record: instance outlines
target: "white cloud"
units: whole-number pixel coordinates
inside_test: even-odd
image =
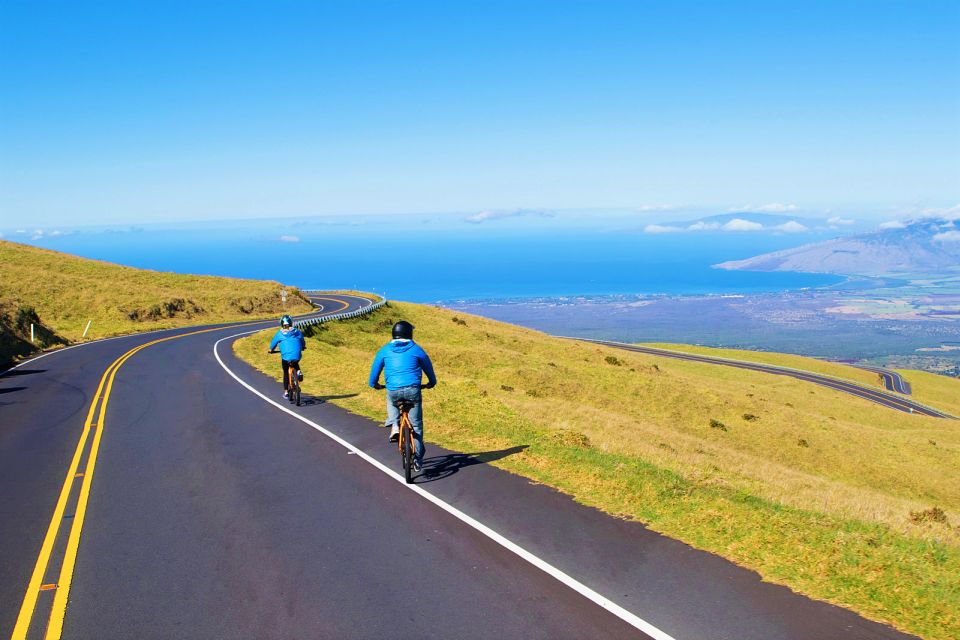
[[[278,238],[281,242],[292,243],[299,243],[300,241],[299,236],[291,235],[282,235]]]
[[[774,227],[774,229],[787,233],[801,233],[809,231],[808,227],[793,220]]]
[[[881,223],[879,226],[880,229],[901,229],[907,226],[903,221],[894,220]]]
[[[646,212],[667,211],[671,211],[679,209],[680,207],[673,205],[641,205],[635,209],[639,212]]]
[[[17,234],[21,234],[22,235],[27,233],[28,232],[24,229],[18,229],[14,232]]]
[[[546,211],[519,209],[518,210],[498,211],[487,210],[476,213],[466,217],[463,221],[474,224],[478,224],[489,221],[508,218],[532,216],[543,217],[554,217],[553,213]]]
[[[940,242],[960,242],[960,231],[956,230],[947,231],[933,235],[933,241]]]
[[[715,230],[719,229],[721,225],[719,223],[713,222],[698,221],[688,226],[687,229],[689,231],[706,231]]]
[[[741,211],[771,213],[783,213],[798,210],[798,206],[794,204],[772,203],[757,206],[751,205],[746,205],[742,207],[729,209],[730,212]]]
[[[764,229],[762,224],[738,218],[734,218],[722,226],[723,231],[758,231]]]
[[[851,219],[845,219],[839,216],[835,216],[828,219],[827,223],[831,225],[851,225],[855,223],[855,220]]]
[[[644,228],[644,232],[653,234],[670,233],[680,232],[684,230],[683,228],[675,226],[669,226],[654,224],[649,224]]]

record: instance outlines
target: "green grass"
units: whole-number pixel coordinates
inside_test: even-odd
[[[960,481],[960,431],[954,422],[902,414],[828,389],[779,376],[667,359],[553,338],[534,331],[428,306],[393,303],[386,308],[358,320],[320,325],[310,337],[303,362],[306,393],[321,395],[358,394],[335,402],[362,415],[382,421],[384,398],[364,386],[372,354],[388,339],[391,324],[402,317],[417,325],[417,338],[435,361],[441,384],[426,393],[426,439],[452,449],[475,453],[528,445],[525,450],[492,463],[564,491],[584,503],[622,517],[643,521],[654,529],[757,570],[764,578],[933,639],[960,636]],[[262,351],[268,335],[258,333],[235,344],[238,354],[272,376],[277,376],[277,361]],[[711,421],[724,423],[725,430],[711,427]]]
[[[0,361],[24,355],[35,346],[44,347],[80,340],[89,321],[87,340],[132,332],[199,324],[254,319],[278,315],[283,312],[279,283],[273,282],[178,274],[136,269],[0,240]],[[313,308],[298,290],[290,289],[286,309],[292,313],[303,313]],[[29,344],[29,326],[31,322],[44,331],[44,338],[35,345]]]

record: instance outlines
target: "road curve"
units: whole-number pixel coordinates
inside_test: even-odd
[[[244,333],[273,326],[273,322],[161,332],[89,344],[34,360],[0,378],[0,549],[0,634],[12,632],[90,407],[104,401],[97,385],[106,370],[114,374],[107,404],[93,432],[101,437],[94,467],[76,467],[89,491],[84,509],[71,491],[41,584],[26,638],[41,637],[64,585],[62,567],[73,523],[83,520],[63,623],[64,638],[568,638],[904,638],[908,636],[839,608],[796,595],[720,558],[578,504],[566,496],[484,463],[522,452],[524,447],[463,453],[428,446],[426,472],[412,489],[396,479],[396,453],[377,424],[313,396],[299,409],[268,401],[281,399],[279,385],[233,356],[231,342]],[[131,350],[150,343],[114,369],[109,366]],[[618,607],[649,625],[642,632]],[[573,587],[578,583],[603,597],[600,601]],[[309,377],[311,351],[303,359]]]
[[[887,390],[907,395],[913,394],[910,384],[897,372],[889,370],[884,368],[858,364],[853,366],[876,373],[881,377]]]
[[[864,386],[857,383],[819,374],[759,363],[707,356],[638,345],[601,340],[581,338],[570,338],[577,340],[655,356],[726,366],[791,377],[843,392],[905,413],[916,414],[940,418],[955,419],[954,416],[909,399]]]

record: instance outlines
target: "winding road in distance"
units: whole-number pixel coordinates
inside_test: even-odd
[[[844,609],[808,599],[718,557],[574,502],[571,498],[485,463],[522,452],[524,446],[457,453],[428,445],[425,472],[412,486],[402,482],[395,450],[377,424],[314,396],[298,409],[282,402],[279,384],[233,356],[231,343],[246,333],[276,326],[271,321],[171,330],[95,342],[54,352],[25,363],[0,377],[0,637],[93,639],[240,638],[488,638],[825,639],[898,639],[910,637]],[[370,305],[370,300],[334,294],[316,297],[326,315]],[[306,352],[303,371],[310,377],[310,351]],[[428,440],[430,396],[426,392]]]
[[[726,366],[791,377],[823,386],[868,400],[895,410],[940,418],[954,419],[954,416],[901,396],[891,394],[850,381],[819,374],[759,363],[722,358],[617,342],[582,338],[570,338],[625,350],[668,358]],[[883,374],[892,373],[876,369],[868,369]]]

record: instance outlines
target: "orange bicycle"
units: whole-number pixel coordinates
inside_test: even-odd
[[[405,480],[408,484],[412,483],[415,451],[413,440],[413,430],[412,425],[409,419],[409,412],[414,406],[412,401],[405,399],[399,399],[394,404],[400,412],[399,429],[398,447],[401,457]]]

